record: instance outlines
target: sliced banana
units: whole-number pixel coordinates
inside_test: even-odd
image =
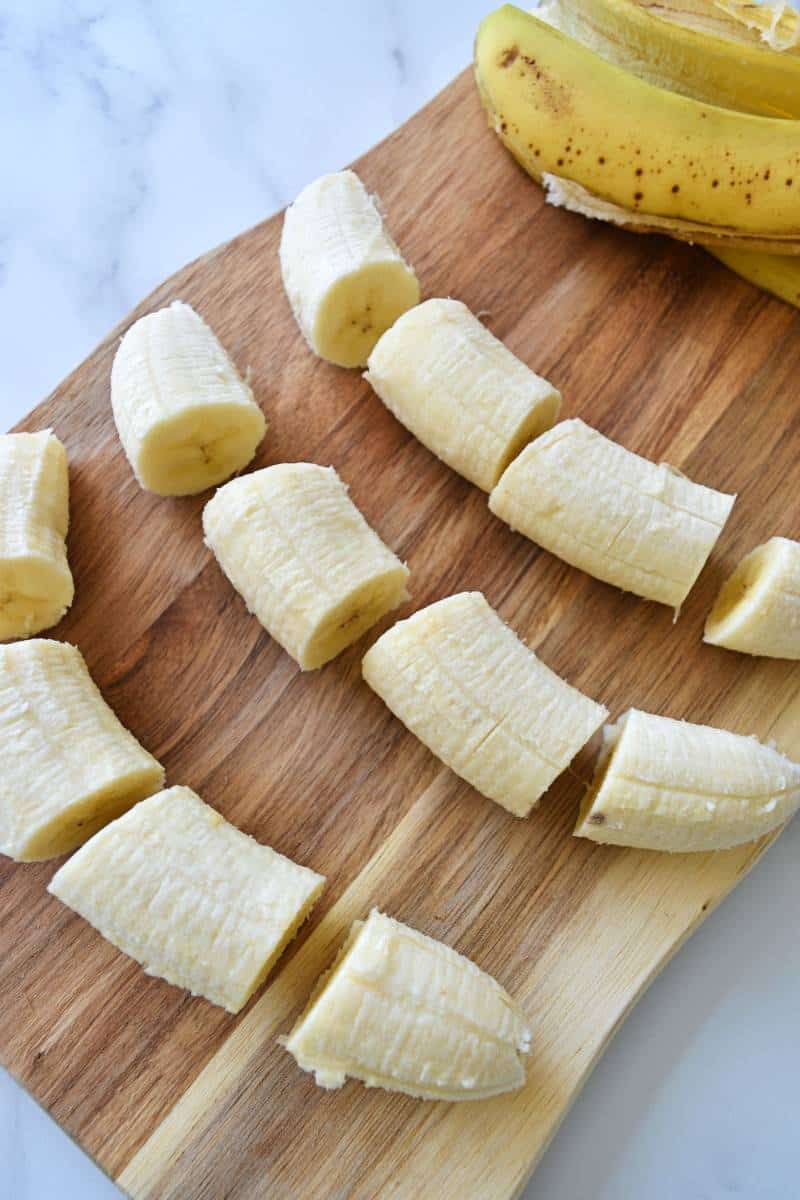
[[[267,427],[263,413],[214,333],[189,305],[176,301],[168,307],[140,318],[123,336],[112,366],[111,395],[114,418],[126,454],[142,488],[160,495],[184,495],[198,493],[227,479],[251,461]]]
[[[581,808],[575,834],[602,843],[676,852],[719,850],[754,840],[783,824],[800,806],[800,766],[754,738],[631,709],[605,731],[605,742],[593,780]]]
[[[355,641],[381,617],[407,599],[408,569],[384,544],[346,494],[348,490],[334,469],[307,463],[285,463],[266,468],[228,483],[207,504],[202,515],[206,540],[231,583],[243,597],[248,608],[305,671],[323,665]]]
[[[163,768],[118,721],[92,680],[78,648],[45,638],[0,647],[0,852],[19,861],[34,861],[62,855],[89,839],[102,826],[163,785]]]
[[[489,498],[490,509],[502,520],[566,562],[628,592],[678,608],[691,590],[729,515],[736,497],[694,483],[665,462],[657,465],[621,447],[577,419],[562,422],[527,447],[509,467]]]
[[[491,491],[506,468],[526,444],[555,422],[560,408],[560,392],[524,364],[477,319],[463,303],[450,299],[431,299],[404,314],[384,335],[371,353],[365,377],[392,413],[437,457],[485,491]]]
[[[527,816],[537,801],[606,719],[609,712],[558,677],[525,646],[477,591],[454,595],[426,607],[384,633],[363,658],[363,677],[399,719],[443,762],[485,795],[519,817]]]
[[[356,173],[348,170],[321,177],[306,187],[286,211],[280,247],[280,262],[285,289],[299,326],[311,349],[319,356],[344,368],[364,365],[376,341],[398,316],[419,302],[419,285],[413,270],[407,265],[385,227],[375,198],[370,196]]]
[[[69,490],[67,456],[63,445],[50,429],[41,432],[0,435],[0,641],[29,636],[56,624],[72,604],[74,589],[65,543],[69,520]]]
[[[118,948],[141,964],[145,971],[237,1013],[262,982],[307,915],[324,887],[324,877],[293,862],[238,830],[187,787],[173,787],[150,797],[96,835],[54,875],[48,890],[84,918]]]
[[[307,1008],[284,1043],[302,1069],[314,1073],[317,1085],[331,1089],[341,1087],[348,1076],[362,1081],[368,1086],[403,1092],[422,1099],[455,1101],[481,1099],[519,1088],[526,1080],[521,1056],[529,1053],[532,1035],[526,1015],[495,980],[455,950],[373,909],[365,922],[356,921],[333,967],[318,983]]]
[[[720,591],[705,624],[704,642],[753,655],[800,660],[800,543],[783,537],[773,537],[744,557]]]

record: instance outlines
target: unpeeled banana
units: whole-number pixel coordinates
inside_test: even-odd
[[[605,742],[593,780],[582,805],[575,834],[598,842],[656,850],[677,852],[717,850],[754,840],[783,824],[800,806],[800,766],[755,738],[635,710],[631,710],[605,731]]]
[[[491,123],[504,144],[532,176],[565,181],[560,195],[571,197],[574,207],[595,217],[615,211],[618,223],[640,230],[659,229],[686,240],[780,253],[800,253],[800,147],[792,121],[744,114],[669,92],[615,66],[555,28],[511,5],[505,5],[485,19],[477,34],[475,58],[478,86]],[[583,208],[577,202],[584,193],[587,200]]]
[[[463,303],[450,299],[431,299],[408,311],[385,333],[371,353],[365,377],[389,409],[431,452],[477,486],[489,492],[509,463],[529,441],[551,425],[558,415],[561,398],[558,391],[524,364],[482,325]]]
[[[141,487],[163,496],[195,494],[224,481],[251,461],[266,429],[266,422],[249,386],[239,375],[233,363],[211,329],[189,305],[176,301],[169,306],[140,318],[126,332],[114,358],[111,377],[111,395],[114,418],[124,450]]]
[[[397,623],[377,640],[362,660],[363,677],[399,719],[444,763],[486,796],[521,818],[527,816],[540,798],[607,718],[607,710],[562,680],[536,657],[502,620],[478,591],[449,596]]]
[[[704,642],[749,654],[779,658],[800,659],[800,543],[783,537],[774,537],[746,555],[722,587],[706,622],[704,634]]]
[[[69,521],[69,490],[67,456],[63,445],[50,429],[35,433],[15,433],[0,436],[0,641],[29,636],[55,625],[71,605],[74,594],[74,583],[68,562],[65,542]]]
[[[0,852],[19,861],[41,860],[64,854],[90,838],[99,828],[163,785],[164,769],[119,722],[93,682],[77,647],[42,638],[0,647]]]
[[[373,909],[365,922],[356,921],[332,969],[320,979],[308,1005],[284,1043],[303,1071],[313,1072],[318,1086],[330,1089],[341,1087],[348,1076],[369,1085],[431,1100],[478,1100],[520,1088],[526,1079],[521,1056],[529,1054],[532,1035],[526,1015],[495,980],[455,950]]]
[[[299,326],[311,349],[319,356],[342,367],[363,366],[378,338],[400,315],[419,301],[420,292],[417,277],[402,257],[383,222],[375,197],[370,196],[356,173],[348,170],[324,176],[308,185],[286,211],[280,247],[280,261],[285,290]]]
[[[527,447],[509,467],[488,500],[492,511],[511,526],[565,561],[625,591],[678,608],[689,594],[728,517],[736,497],[694,483],[665,462],[657,465],[612,442],[577,418],[562,422]]]
[[[304,920],[324,887],[325,879],[239,831],[187,787],[173,787],[149,797],[96,835],[54,875],[48,890],[93,925],[110,942],[141,964],[146,972],[203,997],[235,1014],[264,980],[280,954]]]
[[[206,540],[228,578],[264,627],[305,670],[318,668],[351,644],[386,613],[407,599],[408,569],[379,538],[347,495],[347,488],[334,469],[307,463],[282,463],[242,477],[220,488],[202,512]]]

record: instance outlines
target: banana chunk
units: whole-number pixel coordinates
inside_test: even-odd
[[[521,818],[527,816],[538,800],[607,718],[609,712],[561,679],[537,658],[502,620],[478,591],[453,595],[424,608],[384,633],[364,657],[362,667],[364,678],[399,719],[445,764],[486,796]]]
[[[87,840],[102,826],[163,785],[164,769],[128,732],[105,703],[76,647],[45,638],[0,647],[0,852],[18,861],[36,861],[64,854]]]
[[[489,498],[490,509],[502,520],[566,562],[630,593],[678,608],[685,599],[701,571],[731,511],[735,497],[694,483],[666,463],[657,465],[616,444],[577,419],[562,422],[526,448],[507,470]]]
[[[593,780],[582,805],[574,835],[605,843],[676,852],[720,850],[754,840],[783,824],[800,806],[800,766],[754,738],[631,709],[605,731],[605,741]]]
[[[364,365],[376,341],[398,316],[419,302],[419,285],[413,270],[407,265],[385,227],[375,200],[354,172],[348,170],[321,177],[306,187],[286,210],[280,247],[280,261],[285,290],[299,326],[311,349],[322,358],[345,368]]]
[[[463,303],[450,299],[431,299],[406,313],[383,335],[370,356],[365,377],[390,411],[437,457],[482,489],[490,492],[506,468],[526,444],[553,424],[560,410],[561,394],[524,364],[478,320]]]
[[[63,445],[50,429],[35,434],[21,433],[0,435],[0,641],[29,636],[55,625],[71,605],[74,594],[73,580],[68,562],[65,541],[69,520],[69,490],[67,456]]]
[[[111,393],[113,413],[120,439],[138,482],[145,489],[163,496],[196,494],[225,480],[250,462],[267,428],[263,413],[212,330],[190,306],[177,301],[136,321],[123,336],[112,366]]]
[[[407,599],[408,568],[388,549],[349,498],[346,487],[334,469],[307,463],[286,463],[269,467],[228,483],[207,504],[203,513],[204,536],[227,577],[244,599],[247,607],[304,670],[319,668],[363,635],[377,620]]]
[[[720,591],[705,624],[704,642],[749,654],[786,659],[800,659],[800,543],[783,537],[774,537],[745,556]]]
[[[519,1088],[526,1078],[521,1056],[529,1053],[532,1035],[526,1015],[495,980],[455,950],[373,909],[365,922],[356,921],[332,969],[320,979],[308,1005],[284,1044],[302,1069],[313,1073],[319,1087],[334,1089],[343,1085],[347,1076],[363,1081],[367,1086],[402,1092],[425,1100],[479,1100]]]
[[[284,948],[294,936],[324,887],[325,879],[239,831],[187,787],[173,787],[153,795],[97,834],[54,875],[48,890],[85,919],[111,943],[141,964],[146,972],[202,997],[236,1014],[264,980]]]

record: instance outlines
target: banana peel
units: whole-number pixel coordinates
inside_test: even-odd
[[[780,12],[759,6],[728,4],[726,12],[709,0],[548,0],[535,14],[608,61],[661,88],[695,99],[741,112],[780,118],[800,118],[800,53],[777,53],[751,33],[743,22],[757,19],[748,12],[754,8],[765,22]],[[798,13],[790,9],[776,26],[774,36],[787,42],[798,25]],[[740,16],[729,14],[729,10],[748,10]]]
[[[797,128],[791,119],[800,113],[800,87],[793,86],[800,60],[800,16],[794,9],[726,0],[549,0],[536,11],[536,16],[654,86],[669,89],[690,98],[740,112],[783,120],[791,136]],[[549,202],[639,232],[657,232],[701,245],[736,273],[796,307],[800,307],[800,261],[793,258],[796,248],[737,238],[731,231],[710,230],[700,223],[639,212],[625,204],[617,204],[574,180],[564,178],[557,158],[555,171],[542,171],[536,154],[532,163],[517,155],[525,168],[547,188]]]
[[[481,96],[497,135],[527,171],[540,181],[545,172],[579,185],[593,197],[631,213],[630,228],[652,229],[653,221],[678,238],[778,253],[800,253],[800,141],[794,121],[744,114],[691,99],[657,87],[607,61],[553,27],[512,5],[504,6],[486,18],[478,30],[475,51],[476,75]]]

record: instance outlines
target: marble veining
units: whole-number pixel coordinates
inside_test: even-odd
[[[180,265],[280,208],[312,177],[342,165],[401,123],[468,62],[475,26],[491,5],[485,0],[350,0],[304,7],[267,0],[192,1],[0,0],[0,162],[0,320],[3,380],[0,390],[0,419],[6,429],[49,391],[141,296]],[[800,821],[795,824],[673,962],[633,1013],[591,1079],[525,1194],[531,1200],[790,1200],[799,1193],[794,1129],[798,1119],[800,946],[796,930],[800,899]],[[121,1194],[8,1076],[0,1075],[0,1196],[9,1200],[106,1200]]]

